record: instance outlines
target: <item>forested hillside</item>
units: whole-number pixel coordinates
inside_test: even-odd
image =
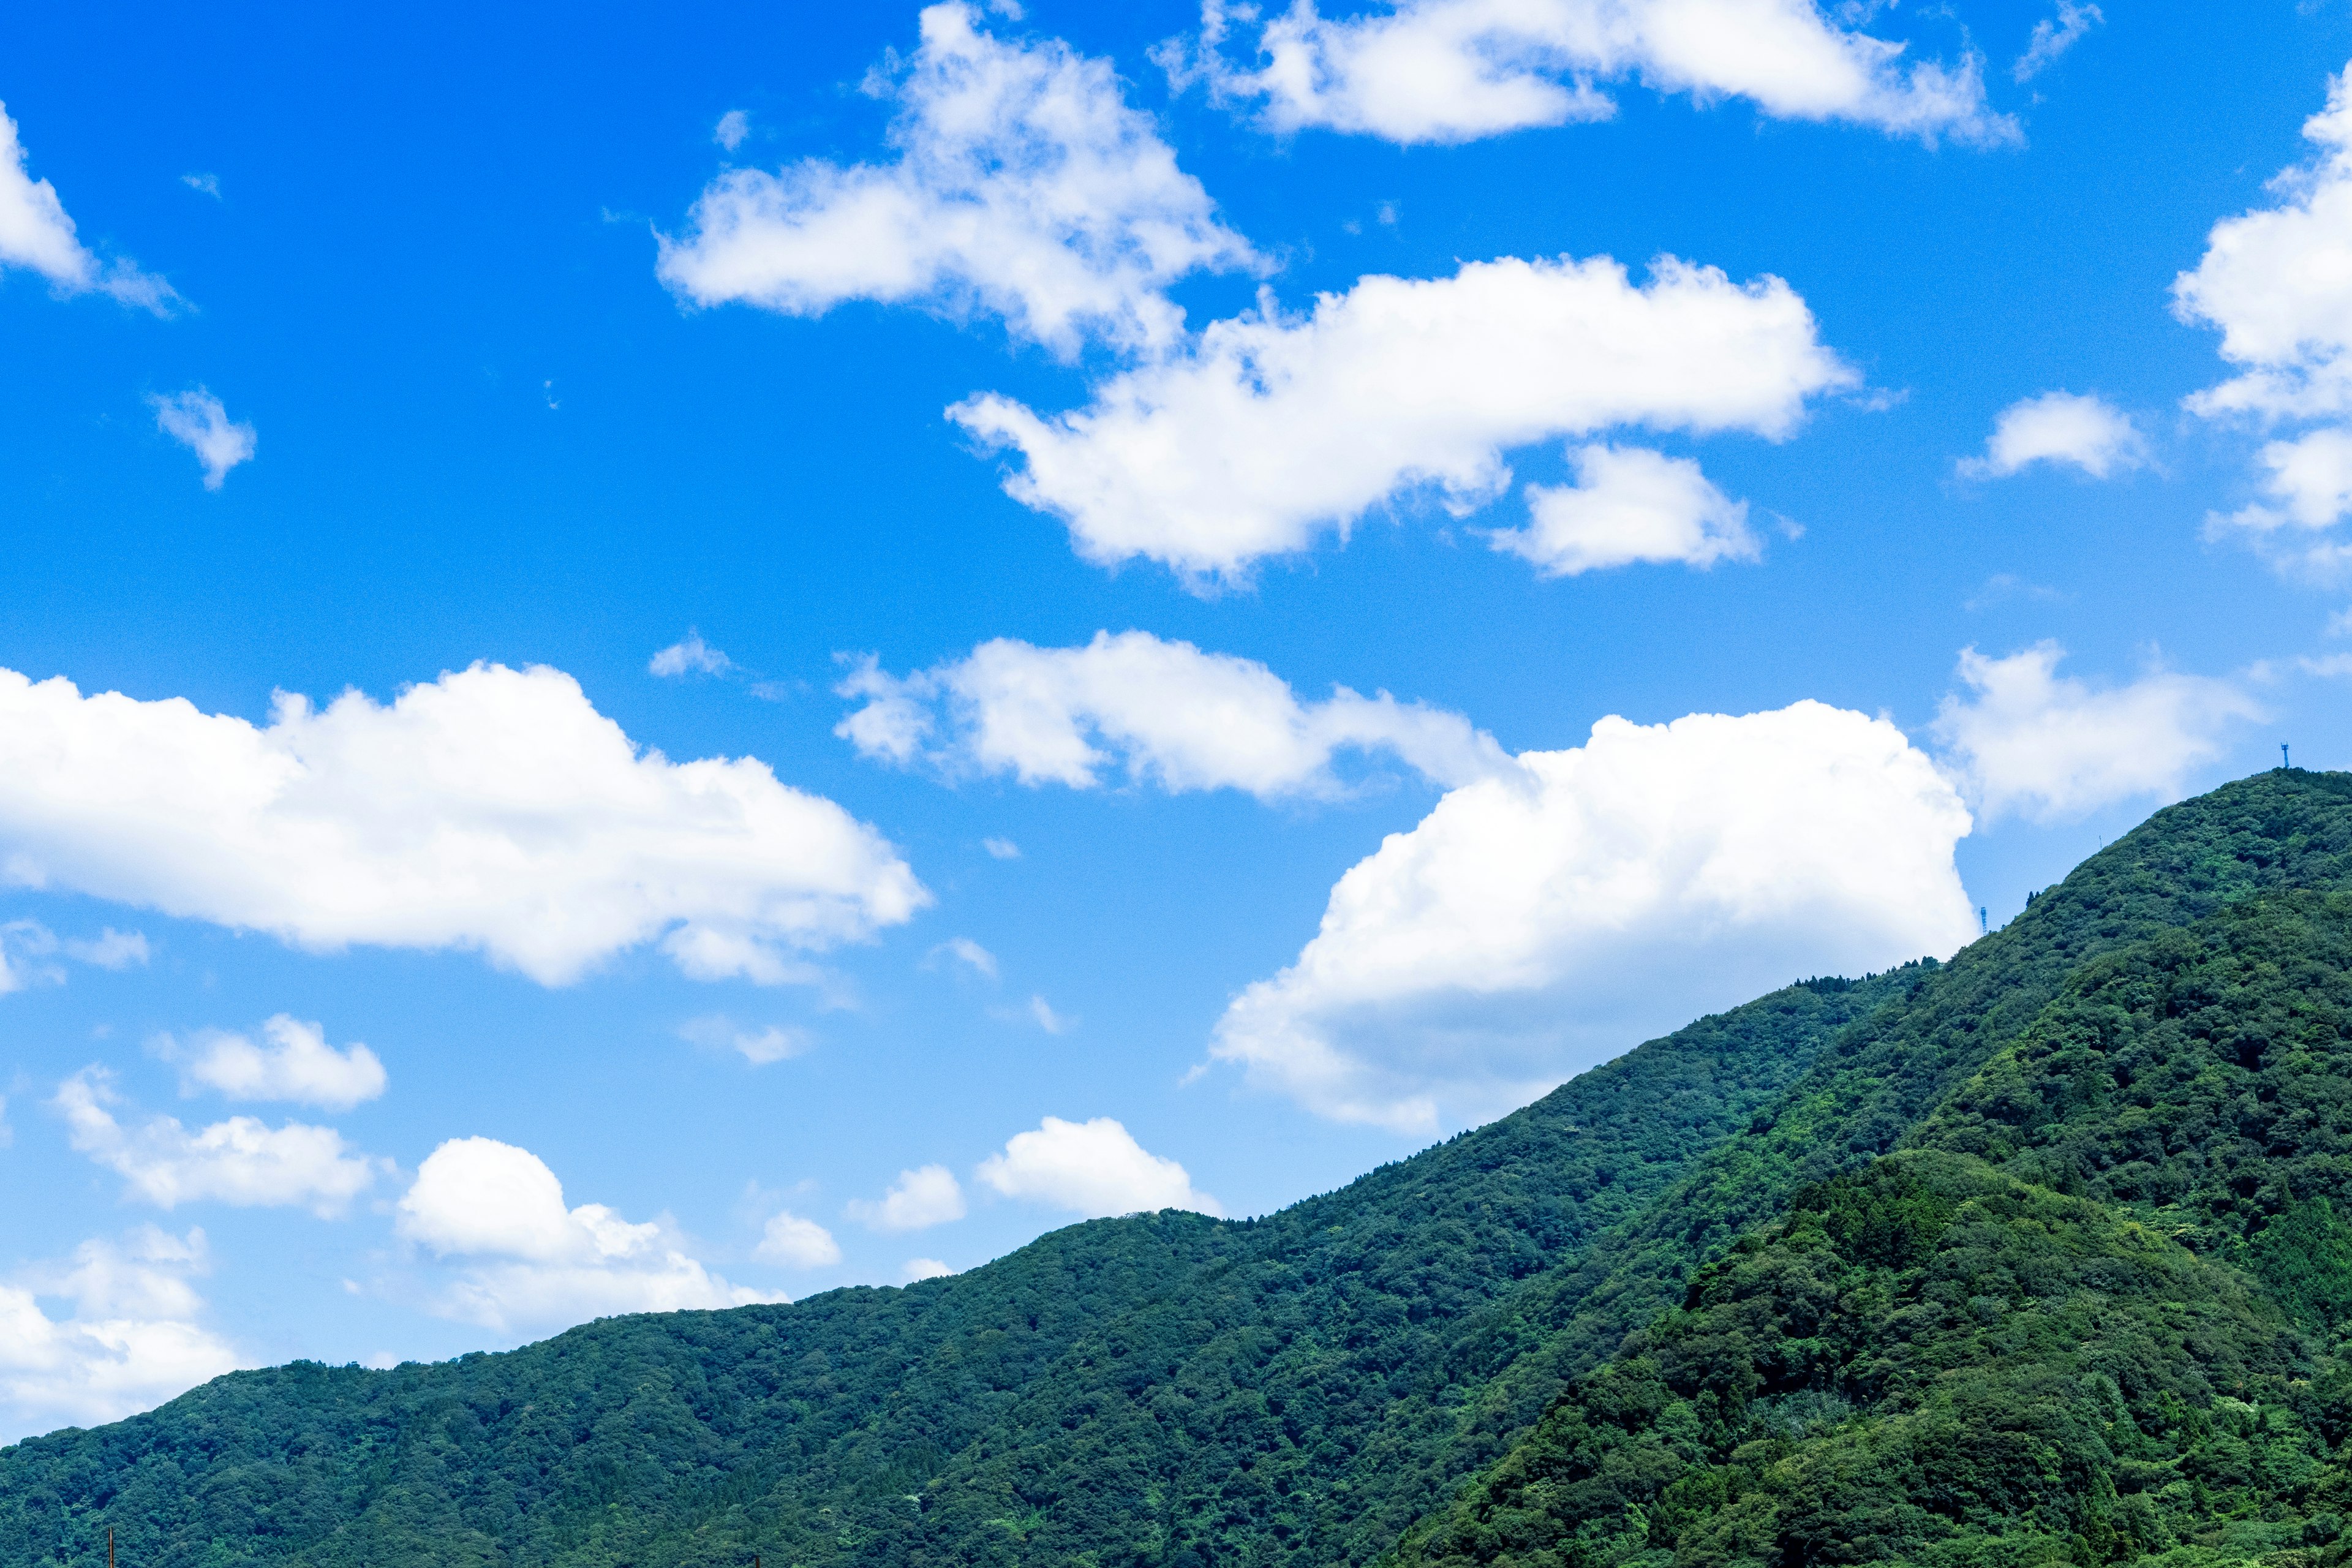
[[[2182,1547],[2182,1561],[2225,1561],[2335,1543],[2352,1495],[2352,1361],[2336,1333],[2352,1323],[2352,1227],[2336,1212],[2352,1172],[2352,894],[2279,889],[2085,964],[2020,1037],[1985,1061],[1885,1158],[1795,1194],[1787,1212],[1689,1279],[1681,1305],[1656,1317],[1572,1390],[1501,1466],[1404,1547],[1405,1563],[1614,1563],[1672,1547],[1677,1563],[2122,1561]]]
[[[1896,974],[1793,987],[1643,1047],[1509,1117],[1264,1220],[1225,1224],[1179,1211],[1071,1226],[971,1273],[905,1288],[844,1289],[783,1307],[606,1320],[518,1352],[385,1372],[303,1364],[223,1378],[157,1411],[95,1432],[54,1434],[0,1452],[0,1563],[89,1562],[110,1522],[126,1563],[705,1562],[757,1550],[776,1563],[1065,1558],[1159,1563],[1179,1554],[1316,1564],[1372,1556],[1508,1436],[1462,1427],[1465,1392],[1513,1353],[1524,1331],[1512,1302],[1675,1179],[1690,1158],[1749,1124],[1837,1028],[1909,981]]]
[[[1505,1120],[1261,1221],[1224,1223],[1175,1212],[1072,1226],[972,1273],[897,1290],[843,1290],[786,1307],[609,1320],[519,1352],[383,1373],[301,1365],[224,1378],[145,1416],[0,1450],[0,1564],[89,1562],[109,1523],[129,1563],[700,1563],[1215,1564],[1581,1565],[1834,1563],[2332,1562],[2352,1486],[2352,1366],[2336,1350],[2352,1303],[2352,776],[2279,772],[2163,811],[1948,963],[1795,986],[1642,1047]]]

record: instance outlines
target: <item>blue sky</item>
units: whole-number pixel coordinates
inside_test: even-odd
[[[232,1364],[437,1357],[533,1339],[594,1312],[763,1299],[973,1266],[1072,1218],[1172,1202],[1241,1215],[1281,1205],[1491,1116],[1647,1037],[1797,976],[1948,952],[2161,802],[2276,762],[2347,763],[2344,514],[2352,505],[2352,110],[2326,114],[2352,44],[2341,5],[1813,5],[1808,0],[1570,0],[1417,3],[1255,18],[1183,6],[537,8],[344,18],[167,12],[20,17],[1,89],[19,173],[0,180],[0,1437],[139,1409]]]

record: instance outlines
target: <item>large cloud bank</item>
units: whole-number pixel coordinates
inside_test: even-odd
[[[68,1258],[36,1265],[0,1285],[0,1445],[66,1424],[97,1426],[147,1409],[242,1364],[234,1348],[203,1323],[204,1303],[190,1281],[209,1267],[205,1237],[199,1228],[177,1237],[148,1225],[118,1240],[94,1239],[82,1243]]]
[[[1175,792],[1235,787],[1264,798],[1335,795],[1343,787],[1332,765],[1341,752],[1384,753],[1441,784],[1461,784],[1508,764],[1499,746],[1457,714],[1379,694],[1369,699],[1341,687],[1325,700],[1301,702],[1288,684],[1263,664],[1134,631],[1105,633],[1078,647],[1045,648],[1008,637],[981,644],[968,656],[898,679],[865,661],[838,689],[864,702],[835,729],[866,756],[903,765],[920,760],[949,773],[1011,773],[1024,784],[1093,788],[1113,772]]]
[[[2352,558],[2336,526],[2352,510],[2352,68],[2330,80],[2327,106],[2303,128],[2318,151],[2312,162],[2283,173],[2273,184],[2281,201],[2216,224],[2200,265],[2174,283],[2175,309],[2183,319],[2220,328],[2221,356],[2238,374],[2187,400],[2192,413],[2289,431],[2259,450],[2259,500],[2211,521],[2214,531],[2244,540],[2280,564],[2329,577],[2340,575]]]
[[[633,1223],[605,1205],[566,1205],[562,1184],[543,1161],[526,1150],[482,1136],[447,1140],[428,1155],[395,1212],[398,1235],[451,1264],[457,1276],[431,1303],[436,1312],[494,1328],[562,1326],[606,1314],[737,1306],[782,1298],[728,1282],[690,1255],[683,1239],[666,1220]]]
[[[1697,713],[1660,726],[1604,718],[1580,749],[1520,754],[1517,770],[1453,790],[1412,831],[1392,835],[1336,885],[1318,931],[1289,968],[1243,991],[1219,1023],[1211,1053],[1319,1114],[1421,1133],[1494,1115],[1654,1035],[1811,973],[1856,973],[1957,949],[1978,927],[1952,860],[1970,815],[1937,768],[1886,721],[1809,701],[1740,717]]]
[[[2057,672],[2065,650],[2053,641],[2001,658],[1990,658],[1969,647],[1959,656],[1958,674],[1969,693],[1948,695],[1939,708],[1934,730],[1952,767],[1988,819],[2015,813],[2046,822],[2137,796],[2181,797],[2194,770],[2223,754],[2225,735],[2235,724],[2262,717],[2265,710],[2248,691],[2233,681],[2158,669],[2126,684],[2099,688]]]
[[[0,879],[20,886],[61,888],[331,950],[350,944],[473,949],[547,985],[568,983],[614,953],[656,940],[689,975],[783,982],[805,972],[793,954],[855,939],[908,918],[929,897],[890,845],[833,802],[783,785],[756,759],[671,761],[636,746],[559,670],[480,665],[408,689],[387,706],[352,691],[323,708],[281,694],[268,725],[202,712],[184,700],[141,701],[0,670]]]
[[[128,1126],[114,1112],[122,1102],[106,1069],[92,1067],[64,1081],[51,1103],[66,1121],[72,1148],[124,1178],[126,1195],[168,1209],[188,1203],[215,1201],[241,1206],[305,1206],[324,1218],[340,1215],[387,1169],[390,1163],[355,1152],[334,1129],[293,1121],[274,1129],[257,1118],[237,1115],[192,1132],[174,1117],[135,1117]]]
[[[729,170],[701,194],[687,237],[663,240],[658,274],[681,297],[701,306],[735,300],[792,315],[817,315],[848,300],[920,303],[952,311],[982,310],[1003,318],[1010,331],[1070,355],[1091,335],[1129,351],[1163,347],[1181,335],[1182,313],[1165,295],[1166,285],[1193,269],[1257,266],[1247,242],[1220,223],[1201,184],[1182,172],[1149,116],[1127,106],[1109,61],[1082,58],[1059,40],[1006,43],[981,30],[971,6],[944,3],[921,13],[921,43],[900,82],[877,76],[868,86],[898,99],[891,163],[845,165],[812,159],[780,171]]]
[[[1459,142],[1533,127],[1609,119],[1615,105],[1594,83],[1638,77],[1652,89],[1709,100],[1740,97],[1775,119],[1849,121],[1906,136],[1993,141],[2015,135],[2013,125],[1985,109],[1979,61],[1969,55],[1957,67],[1905,59],[1905,46],[1833,24],[1812,0],[1405,0],[1348,17],[1325,17],[1313,0],[1265,10],[1206,0],[1199,51],[1163,55],[1179,82],[1202,76],[1221,100],[1255,105],[1267,128],[1285,132],[1318,127],[1405,143]],[[1233,64],[1226,52],[1238,23],[1255,24],[1254,69]],[[1842,7],[1843,15],[1877,13],[1875,5]]]
[[[971,398],[949,415],[983,442],[1017,452],[1024,465],[1005,483],[1016,500],[1065,520],[1081,555],[1104,565],[1142,556],[1195,581],[1241,577],[1261,558],[1304,551],[1325,531],[1344,535],[1371,508],[1419,490],[1463,514],[1500,496],[1511,479],[1505,453],[1529,444],[1626,427],[1699,433],[1740,430],[1776,439],[1792,433],[1813,396],[1854,384],[1854,373],[1822,344],[1805,301],[1776,277],[1738,285],[1716,269],[1661,258],[1641,285],[1609,258],[1470,262],[1449,279],[1365,278],[1345,294],[1324,294],[1306,317],[1285,316],[1266,299],[1256,311],[1213,323],[1184,349],[1101,382],[1089,407],[1047,416],[998,394]],[[1620,549],[1588,563],[1642,557]]]

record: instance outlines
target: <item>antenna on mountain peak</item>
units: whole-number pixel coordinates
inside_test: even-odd
[[[1979,914],[1980,918],[1980,934],[1989,933],[1989,908],[1980,905]]]
[[[2289,759],[2289,748],[2287,743],[2282,742],[2281,746],[2282,753],[2282,771],[2288,771],[2290,767]]]

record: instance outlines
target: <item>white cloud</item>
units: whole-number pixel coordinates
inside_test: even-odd
[[[2042,821],[2074,815],[2141,795],[2179,798],[2192,770],[2221,755],[2223,733],[2233,722],[2263,717],[2263,710],[2249,694],[2229,681],[2158,670],[2125,686],[2102,690],[2055,673],[2064,650],[2055,642],[2045,642],[2003,658],[1988,658],[1970,647],[1960,655],[1958,672],[1970,695],[1948,694],[1940,705],[1933,731],[1971,797],[1989,819],[2014,812]]]
[[[837,689],[866,703],[835,727],[866,758],[903,764],[922,762],[950,773],[1013,774],[1024,784],[1097,788],[1114,768],[1129,782],[1180,792],[1236,787],[1264,798],[1340,794],[1331,764],[1339,752],[1385,752],[1443,784],[1461,783],[1507,763],[1495,742],[1455,713],[1338,688],[1327,700],[1301,703],[1287,684],[1262,664],[1133,631],[1114,635],[1103,631],[1081,647],[1045,648],[1007,637],[981,644],[968,657],[897,679],[866,659]]]
[[[548,985],[567,984],[611,955],[656,939],[689,976],[778,983],[811,977],[786,955],[857,939],[906,920],[930,897],[884,839],[832,802],[783,785],[752,758],[677,763],[636,746],[560,670],[479,665],[407,689],[388,706],[350,691],[323,709],[281,692],[268,726],[200,711],[184,700],[141,701],[0,670],[0,879],[26,887],[56,886],[236,928],[261,929],[315,951],[362,943],[408,948],[469,948]]]
[[[921,1229],[962,1218],[967,1209],[961,1189],[953,1173],[944,1165],[932,1164],[903,1171],[879,1201],[855,1200],[846,1205],[850,1216],[876,1230],[898,1232]]]
[[[27,918],[0,923],[0,995],[43,984],[63,984],[66,973],[54,958],[60,945],[49,929]]]
[[[740,110],[732,110],[723,113],[714,127],[712,140],[718,145],[730,153],[740,147],[750,132],[750,122],[748,113]]]
[[[2053,63],[2105,18],[2096,4],[2077,4],[2075,0],[2059,0],[2055,17],[2037,21],[2030,37],[2028,48],[2012,68],[2013,80],[2024,83]]]
[[[2352,68],[2330,79],[2327,108],[2306,121],[2302,133],[2321,150],[2314,162],[2284,172],[2272,184],[2281,202],[2216,223],[2198,268],[2179,275],[2173,286],[2176,312],[2186,321],[2209,323],[2222,331],[2221,357],[2242,369],[2236,377],[2188,399],[2191,411],[2210,416],[2246,413],[2270,417],[2334,415],[2352,408]]]
[[[1318,931],[1289,968],[1243,991],[1218,1024],[1211,1055],[1322,1115],[1422,1133],[1492,1116],[1692,1016],[1816,973],[1855,973],[1957,948],[1977,931],[1951,853],[1971,821],[1954,789],[1890,722],[1810,701],[1740,717],[1700,713],[1650,727],[1606,717],[1580,749],[1520,754],[1518,768],[1451,791],[1412,831],[1393,835],[1335,886]]]
[[[2280,201],[2215,224],[2198,268],[2177,278],[2173,288],[2175,310],[2183,320],[2221,329],[2221,356],[2239,374],[2185,400],[2190,412],[2210,418],[2245,418],[2260,424],[2325,421],[2295,437],[2271,441],[2258,453],[2264,500],[2210,519],[2211,532],[2240,535],[2280,566],[2333,577],[2352,564],[2352,548],[2328,535],[2351,504],[2352,436],[2343,422],[2352,412],[2352,68],[2330,79],[2327,107],[2305,123],[2303,134],[2320,150],[2310,163],[2284,171],[2271,184]]]
[[[766,1065],[806,1053],[816,1042],[806,1031],[772,1025],[754,1029],[737,1026],[724,1015],[712,1015],[691,1019],[678,1028],[680,1038],[710,1048],[734,1050],[754,1066]]]
[[[1703,569],[1722,560],[1754,561],[1761,550],[1747,525],[1748,503],[1730,500],[1704,476],[1697,463],[1643,448],[1594,444],[1573,453],[1579,479],[1575,486],[1527,488],[1531,521],[1525,529],[1493,531],[1489,542],[1534,562],[1542,576],[1556,577],[1638,563],[1679,563]]]
[[[840,1263],[843,1254],[835,1239],[826,1228],[812,1220],[781,1211],[767,1221],[754,1255],[761,1259],[796,1268],[820,1268]]]
[[[169,396],[150,396],[149,403],[155,409],[158,428],[194,452],[205,471],[203,485],[209,490],[220,490],[229,469],[255,457],[257,437],[252,424],[230,421],[222,402],[201,386]]]
[[[1213,1196],[1196,1190],[1181,1163],[1146,1152],[1118,1121],[1105,1116],[1078,1123],[1046,1115],[1038,1130],[1019,1133],[978,1167],[978,1179],[1005,1196],[1036,1201],[1091,1217],[1176,1208],[1222,1216],[1223,1211]]]
[[[155,1041],[156,1054],[179,1066],[184,1094],[208,1088],[232,1100],[289,1101],[343,1111],[383,1094],[388,1079],[380,1059],[365,1045],[355,1043],[340,1050],[327,1045],[321,1026],[281,1014],[266,1020],[260,1031],[267,1044],[257,1045],[246,1035],[216,1030],[203,1031],[184,1043],[165,1035]]]
[[[690,673],[724,674],[735,668],[732,660],[721,651],[709,646],[697,631],[691,630],[683,640],[656,651],[648,663],[648,672],[657,677],[676,678]]]
[[[1010,331],[1067,357],[1090,335],[1131,351],[1165,346],[1181,334],[1182,314],[1163,290],[1187,272],[1258,266],[1245,240],[1219,223],[1200,183],[1182,172],[1149,116],[1128,106],[1109,61],[1082,58],[1058,40],[1006,43],[979,29],[973,7],[950,2],[922,11],[920,46],[899,80],[870,78],[869,88],[898,101],[890,133],[896,162],[846,166],[812,159],[778,172],[728,170],[700,195],[688,237],[662,237],[658,275],[679,297],[703,307],[736,300],[792,315],[818,315],[848,300],[919,303],[958,315],[982,310],[1003,318]]]
[[[245,1363],[228,1343],[200,1324],[204,1304],[188,1280],[208,1270],[206,1241],[200,1228],[177,1237],[148,1225],[117,1241],[87,1240],[67,1259],[28,1268],[0,1287],[0,1445],[65,1425],[94,1426],[138,1414]],[[53,1318],[41,1305],[43,1298],[71,1302],[69,1311]]]
[[[19,267],[45,276],[61,295],[101,291],[124,303],[167,315],[179,300],[168,283],[123,258],[103,263],[79,240],[76,227],[49,181],[31,179],[16,124],[0,105],[0,268]]]
[[[98,967],[117,971],[149,961],[149,948],[142,932],[124,933],[105,927],[96,939],[61,939],[42,923],[26,918],[0,922],[0,996],[36,984],[64,984],[67,973],[58,958],[61,955]]]
[[[434,1302],[436,1312],[496,1329],[569,1324],[608,1314],[737,1306],[782,1298],[730,1283],[692,1258],[667,1220],[633,1224],[609,1207],[591,1203],[566,1209],[562,1184],[545,1163],[527,1150],[484,1137],[448,1139],[428,1155],[395,1212],[396,1233],[457,1266],[459,1278]]]
[[[902,1278],[909,1284],[933,1279],[950,1277],[958,1271],[939,1259],[919,1257],[908,1259],[902,1267]]]
[[[1031,1016],[1042,1029],[1050,1035],[1058,1036],[1066,1033],[1074,1026],[1075,1021],[1053,1009],[1042,995],[1033,994],[1029,1001],[1028,1009]]]
[[[1979,58],[1966,54],[1956,67],[1903,59],[1905,46],[1832,25],[1811,0],[1403,0],[1348,18],[1324,18],[1312,0],[1297,0],[1258,28],[1255,69],[1236,68],[1223,55],[1232,23],[1255,20],[1255,8],[1206,0],[1198,54],[1166,48],[1158,56],[1179,87],[1203,77],[1219,100],[1261,104],[1264,125],[1280,133],[1318,127],[1407,143],[1459,142],[1534,127],[1609,119],[1615,105],[1594,83],[1638,78],[1655,91],[1688,93],[1704,102],[1738,96],[1775,119],[1847,121],[1930,141],[1945,135],[1983,142],[2014,138],[2015,125],[1985,109]]]
[[[2212,514],[2208,521],[2208,536],[2242,538],[2277,565],[2322,580],[2336,580],[2352,562],[2352,545],[2326,533],[2352,510],[2352,428],[2324,425],[2294,437],[2266,443],[2254,456],[2264,475],[2259,487],[2265,499],[2229,514]]]
[[[1017,844],[1009,838],[992,837],[982,840],[982,847],[991,858],[1001,860],[1017,859],[1021,858],[1021,851]]]
[[[2140,467],[2147,460],[2144,437],[2129,417],[2097,396],[2053,391],[2021,400],[2000,412],[1984,457],[1961,459],[1956,467],[1963,476],[1972,478],[2008,477],[2036,462],[2072,465],[2095,479]]]
[[[72,1149],[124,1178],[129,1195],[167,1209],[187,1202],[217,1201],[239,1206],[305,1206],[323,1218],[339,1215],[391,1165],[351,1150],[334,1129],[292,1121],[274,1130],[254,1117],[237,1116],[191,1132],[175,1118],[159,1115],[126,1128],[108,1108],[122,1103],[105,1068],[91,1067],[65,1080],[51,1102],[67,1121]]]
[[[948,955],[990,981],[997,980],[999,973],[998,960],[989,950],[969,937],[956,936],[940,944],[932,952]]]
[[[1325,530],[1341,536],[1373,506],[1429,493],[1459,516],[1499,496],[1511,480],[1504,454],[1531,443],[1628,426],[1703,433],[1738,429],[1778,439],[1794,432],[1811,396],[1857,384],[1854,373],[1822,344],[1806,303],[1777,277],[1737,285],[1718,270],[1661,257],[1639,288],[1613,258],[1469,262],[1448,279],[1363,278],[1346,295],[1321,295],[1309,316],[1286,318],[1264,296],[1257,310],[1211,324],[1186,350],[1097,384],[1090,407],[1046,417],[1000,394],[973,397],[948,415],[989,446],[1017,449],[1026,465],[1005,480],[1013,498],[1066,520],[1080,554],[1105,566],[1139,555],[1165,563],[1193,583],[1242,577],[1260,558],[1307,550]]]
[[[143,966],[151,958],[150,945],[142,933],[136,931],[122,932],[106,926],[98,937],[90,939],[68,939],[62,943],[63,952],[83,963],[111,971],[121,971],[135,965]]]
[[[217,200],[222,197],[217,175],[210,173],[195,172],[181,175],[181,184],[191,189]]]

